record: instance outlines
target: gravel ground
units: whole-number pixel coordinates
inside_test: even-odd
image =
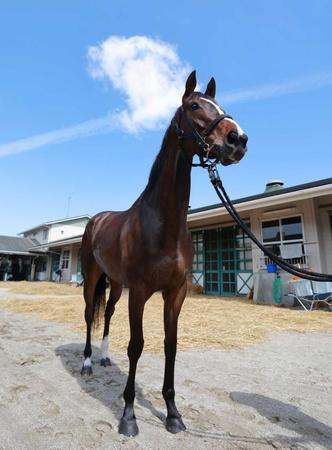
[[[178,352],[176,374],[177,404],[187,428],[186,432],[172,435],[166,431],[163,425],[165,410],[161,392],[164,359],[162,354],[143,354],[138,367],[136,412],[140,433],[136,438],[126,438],[117,433],[117,425],[123,409],[122,392],[125,384],[128,365],[126,355],[113,355],[113,366],[105,368],[98,364],[99,351],[94,347],[94,375],[90,378],[81,378],[80,371],[84,344],[79,336],[60,325],[9,312],[0,312],[0,344],[1,370],[0,397],[0,450],[97,449],[264,449],[277,448],[288,449],[332,449],[332,344],[332,332],[299,333],[276,333],[268,341],[239,350],[226,351],[216,350]]]

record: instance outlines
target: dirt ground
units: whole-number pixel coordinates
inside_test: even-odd
[[[332,367],[332,314],[323,312],[308,313],[246,304],[245,301],[236,301],[220,306],[217,299],[205,299],[215,308],[210,315],[226,314],[226,320],[212,326],[212,331],[215,336],[217,324],[227,328],[210,340],[208,330],[203,335],[204,341],[199,345],[199,336],[195,337],[193,346],[183,346],[177,357],[176,374],[177,404],[187,428],[186,432],[171,436],[164,428],[165,408],[161,393],[164,360],[162,352],[145,351],[138,365],[136,414],[140,433],[136,438],[126,438],[116,433],[123,406],[122,396],[128,369],[127,359],[121,345],[114,350],[115,337],[111,342],[113,366],[105,368],[99,365],[99,341],[95,342],[93,353],[94,373],[91,378],[81,378],[80,373],[84,343],[81,331],[73,326],[73,319],[60,323],[60,314],[46,320],[44,310],[55,308],[63,302],[71,302],[71,314],[79,314],[77,293],[65,292],[32,292],[28,290],[12,293],[3,290],[0,302],[0,355],[2,364],[0,390],[0,450],[41,449],[182,449],[332,449],[331,379]],[[181,332],[188,342],[190,334],[208,312],[202,298],[193,298],[183,319]],[[246,346],[235,335],[232,339],[226,334],[236,333],[236,327],[244,323],[250,330],[250,318],[253,336],[262,327],[263,332]],[[147,330],[160,307],[159,300],[156,296],[146,326]],[[272,335],[266,330],[274,322],[278,323]],[[201,316],[189,330],[195,312]],[[291,320],[300,329],[289,331]],[[82,321],[82,315],[76,315],[76,322]],[[250,308],[258,308],[259,313],[250,312]],[[224,345],[219,343],[225,338],[228,343]],[[12,305],[16,300],[18,313]],[[113,334],[117,331],[114,318]],[[69,311],[65,308],[63,318]]]

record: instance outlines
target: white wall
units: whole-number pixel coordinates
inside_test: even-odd
[[[71,279],[72,277],[72,276],[76,276],[78,282],[79,281],[80,281],[82,277],[82,274],[77,272],[78,259],[78,255],[80,247],[81,247],[81,243],[77,244],[73,244],[71,248]]]
[[[25,237],[37,239],[40,244],[45,244],[51,242],[76,236],[83,234],[86,225],[89,219],[88,218],[84,219],[81,219],[66,221],[39,228],[31,232],[24,234]],[[46,240],[44,237],[44,230],[48,230]]]
[[[298,202],[298,206],[303,216],[304,234],[305,244],[305,251],[308,256],[309,269],[318,272],[322,270],[321,258],[319,246],[318,231],[318,227],[316,213],[315,208],[314,199],[306,199]]]
[[[320,249],[322,264],[322,271],[325,273],[332,273],[332,232],[331,227],[330,216],[332,216],[332,196],[327,196],[320,199],[316,203],[316,215],[318,222],[318,232],[320,245]]]
[[[279,213],[276,206],[276,211],[267,213],[265,212],[275,208],[254,209],[250,214],[250,222],[252,231],[259,240],[262,241],[261,222],[267,220],[280,219],[296,215],[300,215],[302,218],[304,237],[305,247],[305,251],[308,257],[308,261],[311,269],[315,271],[322,271],[321,259],[322,261],[319,245],[318,231],[317,216],[313,199],[308,199],[279,206],[281,211]],[[253,271],[256,272],[260,269],[262,253],[260,249],[254,244],[252,244]],[[283,211],[281,210],[289,207],[289,211]]]
[[[37,229],[34,231],[24,235],[24,236],[28,238],[35,239],[41,244],[47,243],[48,241],[48,237],[49,233],[47,233],[46,239],[44,239],[43,234],[44,234],[44,230],[48,230],[48,228],[47,227],[43,227],[45,228]]]
[[[83,220],[80,220],[60,223],[52,225],[49,231],[49,242],[55,241],[83,234],[86,224],[88,220],[87,219]]]

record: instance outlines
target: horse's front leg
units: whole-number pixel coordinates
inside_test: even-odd
[[[186,428],[176,407],[175,402],[174,377],[174,371],[177,342],[177,333],[178,317],[184,300],[186,295],[187,287],[186,280],[181,287],[163,292],[164,304],[164,319],[165,339],[164,343],[165,357],[165,364],[164,381],[162,393],[167,406],[166,428],[169,432],[174,433],[185,430]]]
[[[129,367],[129,373],[125,390],[124,391],[125,408],[119,426],[119,433],[129,436],[134,436],[138,434],[139,430],[136,421],[136,417],[134,411],[135,387],[135,378],[138,359],[141,355],[144,345],[142,321],[145,303],[151,294],[149,294],[142,288],[138,289],[130,288],[129,295],[129,310],[130,332],[130,339],[128,347]]]

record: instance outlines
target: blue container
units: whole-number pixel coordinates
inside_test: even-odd
[[[274,263],[268,263],[266,267],[267,267],[267,272],[270,273],[276,273],[277,271],[277,265]]]

